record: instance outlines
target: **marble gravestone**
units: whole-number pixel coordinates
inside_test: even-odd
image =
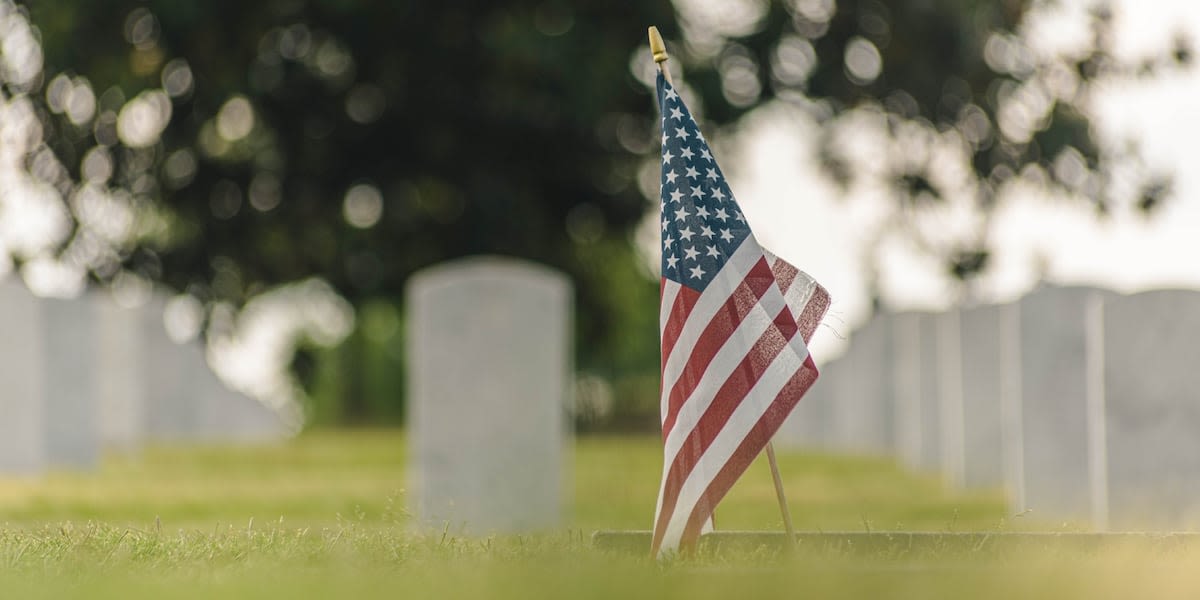
[[[897,458],[903,464],[911,468],[921,468],[924,443],[925,435],[936,436],[936,431],[924,431],[923,407],[922,354],[922,338],[923,328],[921,315],[914,313],[898,313],[891,316],[891,331],[892,383],[894,391],[893,414],[893,436]]]
[[[18,281],[10,278],[0,283],[0,322],[4,331],[0,338],[0,415],[0,477],[37,475],[46,468],[46,439],[41,401],[42,389],[45,382],[41,375],[44,358],[42,333],[39,329],[39,301]]]
[[[1044,287],[1021,299],[1019,306],[1019,334],[1021,342],[1019,373],[1010,374],[1020,380],[1022,453],[1023,505],[1015,507],[1018,512],[1029,510],[1031,519],[1042,520],[1089,522],[1093,520],[1093,486],[1097,475],[1091,450],[1095,414],[1089,412],[1089,403],[1094,402],[1095,384],[1088,381],[1089,351],[1101,333],[1088,319],[1088,313],[1102,297],[1096,289]]]
[[[1102,505],[1108,510],[1107,523],[1115,529],[1171,528],[1169,529],[1200,529],[1200,371],[1195,363],[1200,355],[1200,293],[1192,291],[1157,291],[1107,299],[1104,304],[1104,383],[1107,484]]]
[[[145,374],[142,359],[142,345],[139,309],[122,307],[106,292],[90,294],[96,316],[97,355],[95,372],[98,401],[98,419],[101,443],[104,448],[125,452],[136,450],[144,440],[146,427]]]
[[[39,330],[43,337],[42,406],[46,440],[46,456],[49,466],[82,469],[94,468],[98,462],[100,451],[100,429],[98,425],[98,395],[96,391],[95,363],[96,345],[94,304],[85,297],[70,299],[43,298],[38,301],[40,312]]]
[[[543,529],[559,524],[568,431],[566,411],[572,367],[571,326],[572,290],[565,276],[548,268],[509,258],[475,257],[438,265],[412,276],[407,291],[410,473],[415,511],[419,524],[470,535]]]
[[[891,350],[891,329],[888,316],[878,315],[852,334],[846,354],[821,372],[821,378],[827,378],[833,391],[832,406],[834,417],[831,427],[834,437],[832,448],[858,454],[886,455],[893,449],[893,408]]]
[[[998,488],[1004,486],[1006,469],[1006,421],[1008,417],[1005,404],[1002,344],[1006,341],[1001,335],[1001,305],[988,305],[963,309],[960,314],[960,359],[963,445],[962,484],[968,488]]]

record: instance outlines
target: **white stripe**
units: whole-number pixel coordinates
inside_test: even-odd
[[[677,378],[682,372],[700,336],[717,311],[724,305],[730,295],[743,281],[746,275],[763,255],[752,237],[747,237],[702,294],[693,308],[663,368],[663,390],[669,390],[674,386]],[[665,320],[660,327],[665,329]]]
[[[792,280],[787,289],[781,289],[788,307],[792,313],[798,324],[805,309],[812,298],[817,286],[816,280],[805,272],[798,269],[793,265],[764,249],[763,253],[774,273],[778,261],[797,271],[796,275]]]
[[[681,284],[669,279],[664,279],[662,286],[662,296],[660,310],[660,345],[662,338],[668,319],[671,310],[681,289]]]
[[[676,421],[664,441],[664,456],[671,462],[684,442],[711,404],[716,394],[745,358],[748,352],[770,328],[775,327],[774,319],[785,306],[782,296],[775,286],[771,286],[760,300],[751,310],[715,355],[689,397],[685,400],[678,413]],[[664,390],[663,403],[667,402],[671,390]],[[802,354],[807,357],[807,349]]]
[[[799,336],[794,336],[789,345],[790,351],[786,348],[778,355],[733,413],[713,442],[698,462],[681,488],[670,520],[665,530],[660,552],[676,549],[692,512],[703,493],[734,453],[792,376],[802,365],[807,353]]]

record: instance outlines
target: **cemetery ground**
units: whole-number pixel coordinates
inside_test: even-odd
[[[667,598],[876,597],[1195,597],[1200,591],[1199,548],[1134,541],[1081,549],[1052,544],[1014,549],[925,548],[876,552],[851,549],[805,548],[791,554],[765,548],[714,548],[690,560],[661,565],[643,554],[596,550],[589,537],[597,529],[647,529],[660,472],[660,445],[654,436],[585,436],[577,439],[572,451],[571,502],[562,528],[536,535],[461,538],[448,531],[415,532],[406,509],[404,436],[396,430],[310,432],[281,445],[250,447],[156,447],[132,456],[109,456],[94,474],[55,473],[38,480],[0,480],[0,597],[181,598],[238,597]],[[911,475],[886,460],[786,453],[779,456],[797,529],[812,531],[1071,531],[1078,527],[1007,514],[998,492],[950,492],[933,478]],[[717,529],[779,530],[780,522],[766,464],[760,458],[717,510]]]

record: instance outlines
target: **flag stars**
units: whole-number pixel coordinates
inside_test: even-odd
[[[664,218],[661,222],[661,228],[663,232],[666,232],[669,226],[669,221],[665,219]],[[703,231],[702,234],[703,236]]]
[[[674,184],[679,175],[676,170],[668,171],[665,177],[668,183]]]
[[[676,138],[686,140],[690,135],[685,127],[676,128]]]
[[[663,152],[662,160],[664,164],[669,164],[671,160],[675,158],[668,149]]]
[[[671,110],[671,116],[673,119],[680,120],[684,117],[683,113],[677,106]],[[665,123],[665,118],[664,121]]]
[[[722,240],[728,243],[734,239],[734,237],[729,229],[724,229],[720,229],[720,236]]]
[[[681,239],[686,241],[690,241],[695,234],[690,227],[685,227],[684,229],[680,230],[679,234]]]
[[[716,235],[711,228],[706,225],[702,227],[700,234],[703,237],[710,240]],[[666,224],[666,220],[663,221],[664,230],[665,232]]]
[[[675,211],[675,219],[678,221],[682,221],[686,219],[691,213],[687,212],[686,207],[682,207]]]
[[[686,176],[694,179],[699,177],[699,173],[694,167],[688,166],[686,172]]]
[[[697,260],[699,253],[694,247],[686,248],[684,252],[686,260]]]
[[[715,246],[711,245],[707,245],[705,248],[705,254],[710,257],[715,258],[720,258],[720,253]]]
[[[667,87],[665,95],[667,99],[673,100],[678,98],[678,95],[672,87]]]
[[[701,148],[701,157],[710,162],[715,162],[710,152],[707,148]]]
[[[690,277],[694,279],[701,279],[705,273],[699,264],[696,267],[689,269]]]
[[[668,249],[672,244],[674,241],[672,237],[668,236],[664,237],[663,242],[664,250]]]
[[[684,158],[689,160],[693,158],[695,154],[690,147],[685,146],[682,150],[681,155]]]
[[[729,218],[727,211],[723,208],[718,208],[715,213],[714,218],[719,219],[723,222],[727,221]]]
[[[703,198],[704,194],[703,189],[698,186],[691,189],[691,197],[696,198]]]
[[[723,201],[726,196],[720,187],[716,187],[712,192],[712,196],[719,201]]]
[[[671,201],[677,203],[683,198],[684,194],[680,190],[676,189],[670,193]]]
[[[710,216],[708,211],[705,207],[701,206],[697,206],[696,212],[696,216],[701,218],[706,219]]]
[[[706,177],[710,179],[716,180],[718,177],[715,168],[706,168]]]
[[[737,221],[744,223],[746,222],[744,217],[742,213],[739,211],[735,210],[734,212],[734,216]]]
[[[667,256],[666,261],[668,269],[672,269],[676,268],[676,264],[679,260],[679,258],[672,254]]]

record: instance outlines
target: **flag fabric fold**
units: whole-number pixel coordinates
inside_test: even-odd
[[[660,222],[662,244],[660,330],[662,357],[661,417],[664,448],[664,465],[655,518],[652,553],[660,557],[694,545],[712,516],[715,507],[768,442],[819,374],[806,346],[829,305],[829,294],[815,280],[789,263],[762,249],[754,238],[702,134],[676,90],[659,74],[657,84],[662,126],[662,164]]]

